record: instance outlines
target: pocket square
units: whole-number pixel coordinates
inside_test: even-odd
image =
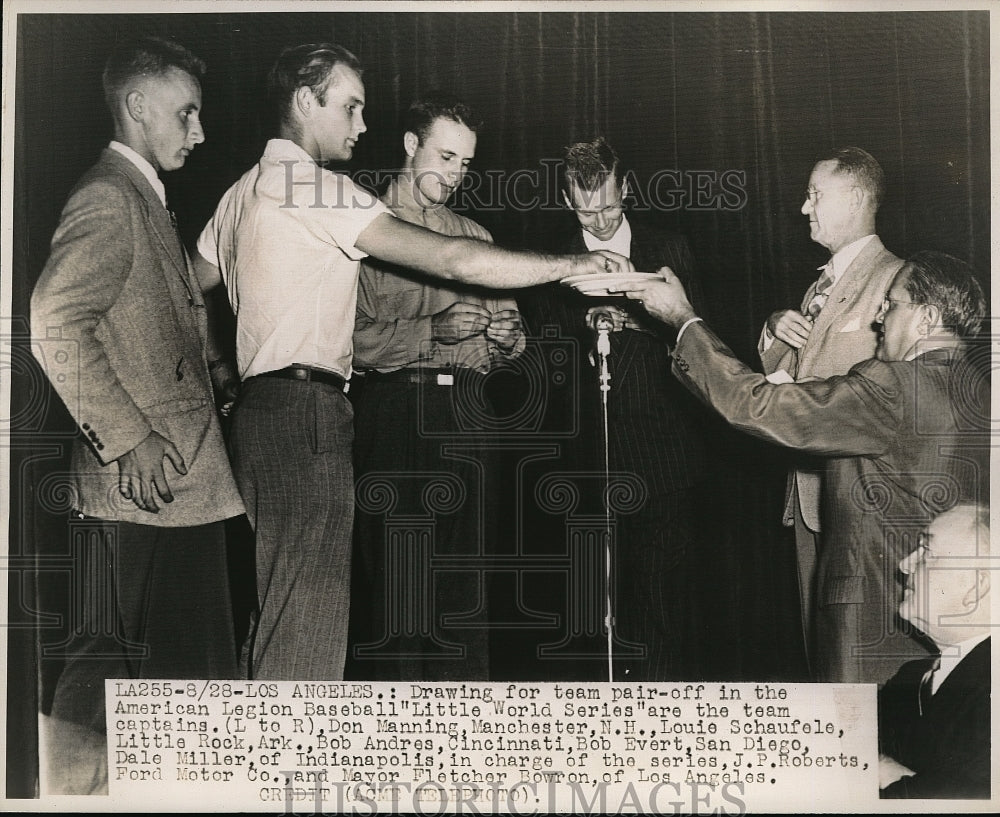
[[[856,331],[860,329],[860,318],[854,318],[851,320],[838,330],[840,333]]]

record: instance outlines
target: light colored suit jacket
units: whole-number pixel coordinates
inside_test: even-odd
[[[83,433],[74,444],[71,466],[78,510],[98,518],[169,527],[200,525],[238,515],[244,511],[228,462],[216,413],[205,355],[207,328],[205,304],[183,247],[157,194],[135,164],[109,148],[73,189],[52,242],[52,251],[31,299],[32,350]],[[159,514],[144,511],[119,495],[117,458],[131,450],[147,436],[154,429],[177,446],[189,470],[182,477],[166,459],[164,467],[175,500],[171,504],[158,500]]]
[[[838,278],[822,310],[816,319],[806,344],[798,351],[777,338],[764,350],[765,333],[762,329],[758,348],[765,375],[784,369],[793,379],[826,378],[846,373],[853,365],[875,355],[878,334],[873,327],[873,321],[890,286],[903,261],[885,248],[876,235],[864,247],[851,264]],[[785,524],[791,524],[793,512],[793,487],[797,487],[800,511],[804,522],[813,531],[820,531],[820,476],[817,468],[800,467],[790,474],[784,516]],[[815,292],[815,282],[806,292],[800,310],[805,311]]]
[[[903,589],[898,579],[898,563],[916,547],[916,536],[932,518],[960,501],[985,501],[989,473],[989,440],[986,428],[988,381],[968,357],[945,350],[930,351],[910,361],[884,362],[874,359],[855,365],[847,375],[799,384],[773,385],[741,363],[705,325],[697,322],[686,329],[674,352],[674,373],[684,384],[735,427],[776,444],[829,458],[823,477],[823,499],[827,524],[817,570],[816,650],[818,682],[885,683],[905,661],[924,652],[896,615]]]

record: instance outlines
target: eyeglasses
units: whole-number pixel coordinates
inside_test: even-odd
[[[824,191],[813,188],[807,188],[805,192],[805,198],[809,201],[811,205],[815,207],[824,194]],[[843,189],[846,191],[853,190],[857,185],[850,185]],[[833,192],[838,192],[841,188],[834,188]]]
[[[928,305],[920,303],[906,300],[895,299],[891,298],[887,295],[883,298],[882,307],[882,312],[888,312],[891,308],[891,306],[896,304],[901,305]]]
[[[925,531],[921,531],[917,537],[917,546],[914,552],[917,556],[917,562],[924,562],[935,557],[930,548],[930,542],[932,535]]]

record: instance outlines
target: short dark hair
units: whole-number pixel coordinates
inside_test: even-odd
[[[111,111],[115,111],[117,97],[129,82],[138,76],[159,76],[171,68],[178,68],[199,80],[205,75],[206,64],[185,47],[174,41],[152,36],[148,36],[119,44],[108,58],[102,76],[102,82],[105,100]]]
[[[968,337],[977,333],[986,311],[986,305],[982,289],[971,268],[966,262],[941,252],[931,251],[920,251],[907,258],[903,269],[909,273],[905,288],[913,303],[935,305],[941,310],[941,323],[960,337]]]
[[[620,183],[622,179],[619,169],[619,158],[614,150],[602,136],[590,141],[571,144],[564,149],[564,160],[561,167],[562,186],[567,195],[571,194],[570,183],[574,184],[581,189],[591,192],[600,188],[610,175]]]
[[[465,126],[474,133],[478,133],[483,123],[470,106],[453,97],[438,93],[432,93],[412,103],[404,115],[403,126],[404,132],[411,132],[417,135],[419,141],[422,145],[436,119],[444,118]]]
[[[341,46],[328,43],[311,43],[284,48],[268,75],[267,90],[268,100],[280,123],[289,124],[292,98],[300,87],[309,87],[323,106],[326,94],[330,86],[332,71],[336,65],[342,64],[360,76],[363,72],[360,62],[354,54]]]
[[[850,175],[856,184],[867,192],[871,198],[874,209],[878,209],[885,195],[885,179],[884,172],[877,160],[866,151],[858,147],[844,147],[835,150],[821,157],[818,161],[833,161],[837,163],[836,173]]]

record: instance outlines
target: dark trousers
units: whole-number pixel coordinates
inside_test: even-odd
[[[233,469],[256,539],[256,577],[259,612],[248,641],[250,678],[282,680],[339,680],[343,677],[349,607],[352,523],[354,513],[352,460],[353,410],[342,391],[319,382],[294,381],[260,377],[247,381],[234,413],[230,442]]]
[[[223,521],[183,529],[88,519],[71,521],[81,571],[71,577],[73,596],[81,601],[75,637],[66,644],[66,663],[55,690],[51,717],[104,733],[104,678],[220,679],[237,677],[236,647],[228,581]]]
[[[643,647],[644,656],[617,660],[614,666],[615,681],[670,681],[700,678],[700,650],[705,636],[697,631],[702,619],[699,608],[704,602],[698,567],[698,514],[700,489],[695,487],[650,497],[642,510],[633,515],[623,515],[618,519],[613,568],[613,604],[616,634],[620,640]]]
[[[356,579],[352,608],[351,677],[368,680],[489,680],[487,573],[482,568],[495,525],[494,498],[488,486],[495,454],[482,445],[483,433],[475,428],[483,394],[464,391],[478,375],[459,376],[454,387],[371,379],[357,400],[356,453],[358,514],[355,535]]]

